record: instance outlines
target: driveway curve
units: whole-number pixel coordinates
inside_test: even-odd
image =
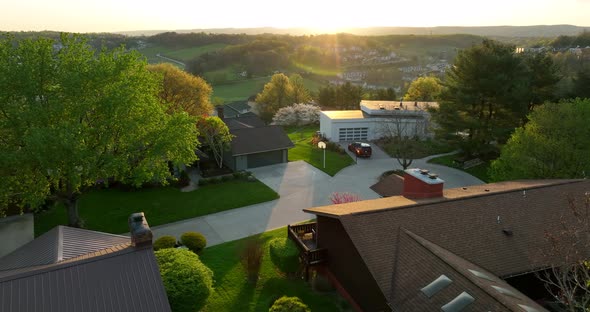
[[[377,147],[373,147],[375,158],[365,159],[358,159],[357,163],[345,168],[332,177],[303,161],[298,161],[251,169],[255,177],[280,194],[280,198],[276,200],[159,226],[152,228],[155,238],[165,235],[173,235],[177,237],[187,231],[198,231],[204,234],[208,241],[209,246],[249,236],[291,224],[312,219],[315,215],[305,213],[301,209],[331,204],[330,195],[334,192],[347,192],[359,194],[362,200],[380,198],[380,196],[368,187],[377,182],[380,175],[387,170],[402,169],[396,160],[388,156]],[[451,188],[481,184],[485,183],[462,171],[426,162],[435,155],[426,158],[414,160],[412,167],[416,168],[428,169],[438,174],[445,182],[444,188]]]

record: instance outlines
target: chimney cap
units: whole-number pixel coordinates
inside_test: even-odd
[[[446,182],[436,175],[438,174],[430,173],[430,171],[426,169],[414,168],[409,168],[411,169],[406,169],[404,172],[428,184],[440,184]]]

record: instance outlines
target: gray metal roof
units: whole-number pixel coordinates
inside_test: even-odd
[[[58,262],[115,246],[130,243],[130,237],[63,226],[57,226],[39,237],[0,259],[0,277],[6,275],[5,271],[29,267],[58,263]]]
[[[294,145],[287,135],[285,133],[282,127],[278,126],[265,126],[267,127],[247,128],[230,130],[230,132],[234,137],[231,143],[231,148],[232,156],[244,155],[258,153],[273,151],[284,149],[292,148]]]
[[[171,311],[152,248],[138,248],[130,246],[125,247],[119,246],[108,248],[57,263],[37,267],[32,270],[22,272],[0,278],[0,311],[30,311],[43,312],[48,311],[71,312],[78,311],[132,311],[142,312]]]

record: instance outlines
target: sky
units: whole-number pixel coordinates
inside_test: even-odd
[[[590,0],[495,0],[491,1],[469,0],[407,0],[403,1],[389,0],[336,1],[328,0],[294,0],[288,1],[266,0],[208,0],[93,0],[0,0],[0,31],[33,31],[48,30],[74,32],[110,32],[140,30],[171,30],[190,29],[272,27],[281,28],[302,27],[329,32],[354,27],[395,26],[429,27],[436,26],[454,26],[543,25],[566,24],[581,26],[590,26]]]

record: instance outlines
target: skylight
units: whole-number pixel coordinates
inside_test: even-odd
[[[489,281],[497,281],[493,277],[485,273],[475,270],[473,270],[469,269],[469,272],[475,276],[479,278],[485,279]]]
[[[516,293],[509,289],[498,286],[492,286],[496,291],[504,295],[510,296],[515,298],[520,299],[520,298]]]
[[[435,280],[420,290],[429,298],[430,298],[447,286],[452,283],[452,280],[445,275],[441,275]]]
[[[461,311],[470,304],[476,300],[470,295],[466,292],[463,292],[460,294],[451,301],[441,307],[441,310],[445,312],[457,312]]]
[[[531,312],[539,312],[539,310],[535,308],[531,307],[527,305],[518,304],[518,306],[522,309],[524,310],[522,311]]]

